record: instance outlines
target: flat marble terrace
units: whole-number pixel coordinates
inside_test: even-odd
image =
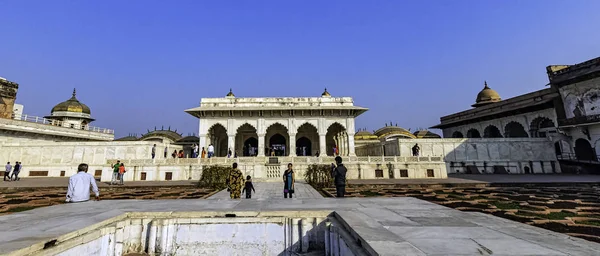
[[[126,200],[92,201],[81,203],[52,206],[4,216],[0,216],[0,254],[17,255],[10,252],[37,244],[47,242],[60,236],[68,234],[105,220],[130,212],[189,212],[200,211],[225,213],[245,212],[290,211],[316,211],[331,210],[333,215],[346,226],[353,237],[362,240],[363,247],[368,245],[380,255],[600,255],[600,244],[591,242],[482,213],[463,212],[413,198],[312,198],[276,199],[264,198],[235,200],[227,199],[191,200]]]

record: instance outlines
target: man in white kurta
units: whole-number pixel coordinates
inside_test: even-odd
[[[78,167],[78,173],[70,177],[68,189],[66,202],[82,202],[90,200],[90,186],[95,194],[96,200],[99,200],[99,191],[95,180],[92,175],[87,173],[88,169],[88,164],[80,164]]]

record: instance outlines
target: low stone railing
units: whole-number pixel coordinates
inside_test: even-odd
[[[16,120],[35,123],[43,124],[72,129],[76,129],[81,130],[95,132],[109,134],[114,134],[114,130],[105,128],[96,127],[88,125],[73,124],[73,127],[69,126],[64,126],[62,121],[56,120],[52,120],[41,117],[26,115],[20,115],[18,116],[13,116],[13,119]]]
[[[329,164],[335,162],[335,157],[328,156],[326,157],[311,157],[301,156],[291,157],[287,156],[285,157],[247,157],[229,158],[223,157],[201,158],[181,158],[159,159],[120,159],[120,161],[126,165],[186,165],[203,164],[201,165],[217,164],[228,165],[236,162],[242,164],[269,164],[269,158],[277,158],[277,163],[308,164]],[[445,160],[440,156],[421,156],[419,157],[411,156],[344,156],[344,162],[351,163],[359,162],[370,163],[408,162],[442,162]],[[116,163],[116,159],[107,160],[107,164],[112,164]]]

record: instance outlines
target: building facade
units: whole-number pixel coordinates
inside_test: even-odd
[[[231,91],[225,98],[202,98],[199,107],[185,111],[199,119],[199,144],[202,149],[213,145],[217,157],[227,156],[231,150],[231,155],[246,156],[333,156],[335,152],[342,156],[355,156],[354,146],[355,124],[355,118],[366,111],[366,108],[355,106],[351,97],[333,97],[325,90],[321,97],[303,98],[292,97],[278,98],[236,98]]]

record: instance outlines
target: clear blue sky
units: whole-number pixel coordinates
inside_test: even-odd
[[[136,0],[120,1],[0,0],[2,19],[0,23],[0,76],[20,84],[17,102],[25,105],[25,113],[32,115],[46,116],[54,105],[69,98],[75,86],[80,100],[91,107],[96,126],[114,128],[118,137],[133,133],[141,133],[156,126],[171,126],[186,134],[198,131],[197,119],[182,111],[198,105],[201,97],[223,97],[232,87],[237,97],[320,96],[325,86],[335,96],[352,96],[357,104],[371,109],[357,119],[357,127],[372,130],[383,126],[386,121],[393,121],[406,128],[427,127],[437,124],[441,116],[469,109],[485,80],[505,98],[541,89],[548,83],[545,67],[552,64],[573,64],[600,56],[600,14],[600,0],[491,1],[470,0],[456,1],[280,1],[160,1]]]

